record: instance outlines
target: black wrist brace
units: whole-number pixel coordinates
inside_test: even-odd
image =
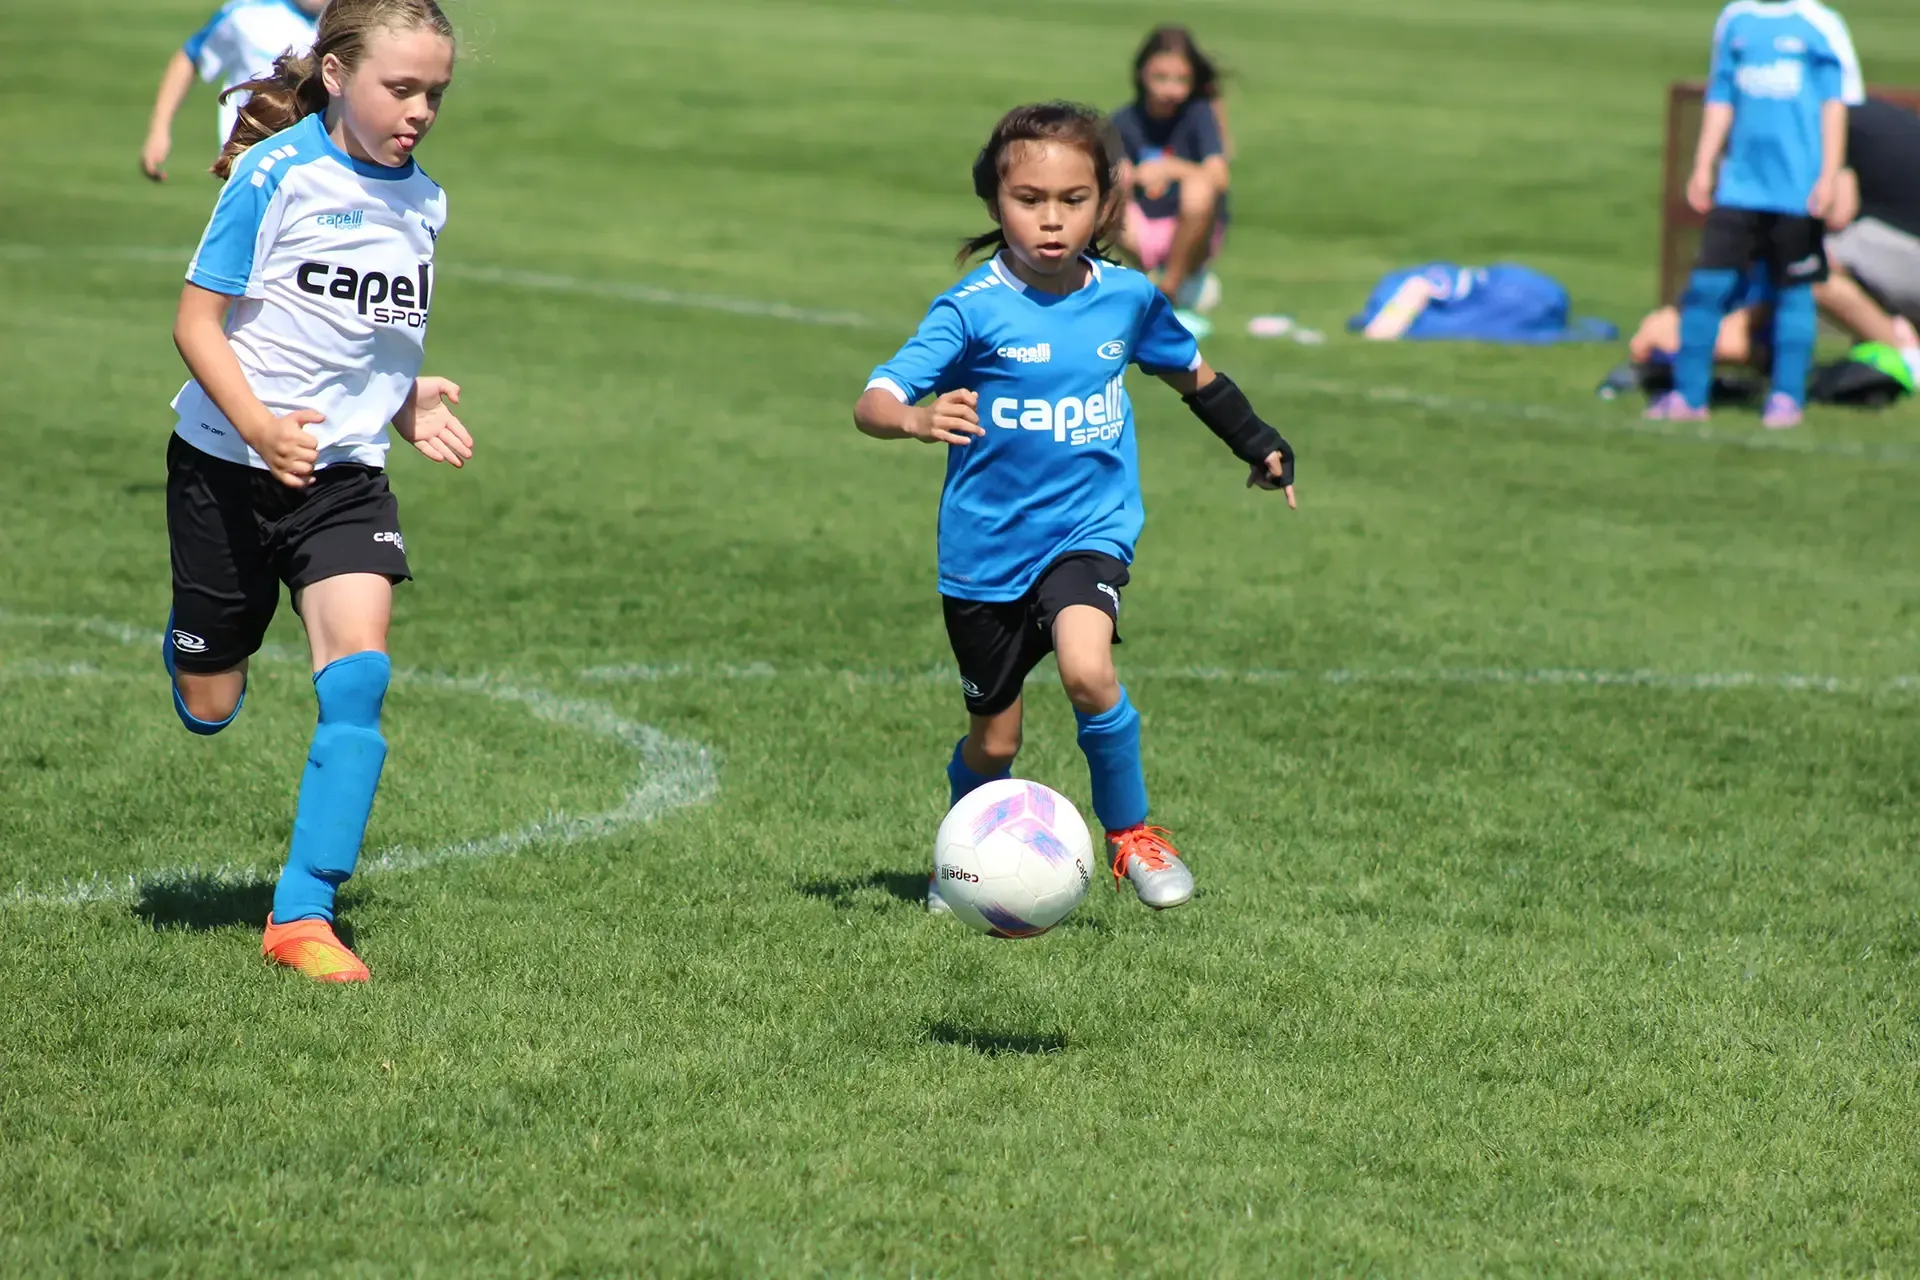
[[[1278,482],[1284,485],[1293,483],[1294,452],[1280,433],[1260,418],[1241,389],[1226,375],[1217,373],[1213,381],[1200,390],[1182,398],[1192,412],[1244,462],[1252,467],[1264,469],[1266,458],[1277,451],[1281,455],[1284,471]]]

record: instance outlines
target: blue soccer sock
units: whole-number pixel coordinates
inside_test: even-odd
[[[1813,291],[1811,285],[1795,285],[1780,289],[1775,306],[1772,392],[1788,395],[1798,405],[1806,404],[1808,378],[1817,339],[1818,319]]]
[[[391,662],[385,653],[365,650],[334,661],[313,677],[320,713],[300,789],[288,863],[275,888],[272,917],[279,925],[302,919],[332,920],[337,887],[351,876],[356,864],[386,754],[386,744],[379,730],[381,708],[391,675]]]
[[[179,687],[175,656],[173,616],[170,612],[162,642],[161,651],[175,711],[182,724],[191,732],[205,737],[216,734],[232,723],[244,704],[245,686],[231,713],[219,721],[208,721],[197,718],[188,709]]]
[[[1088,761],[1094,810],[1105,831],[1123,830],[1144,823],[1148,813],[1148,799],[1140,748],[1140,717],[1123,687],[1117,704],[1105,712],[1093,716],[1076,710],[1078,741]]]
[[[990,777],[978,774],[964,761],[963,750],[966,738],[956,744],[947,770],[950,783],[950,804],[956,804],[967,795],[990,782],[1010,776],[1010,768]]]
[[[1721,324],[1741,285],[1741,273],[1731,269],[1695,269],[1681,301],[1681,345],[1674,362],[1676,388],[1688,405],[1696,409],[1709,407],[1715,352]]]

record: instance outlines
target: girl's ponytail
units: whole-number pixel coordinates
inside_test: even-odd
[[[290,52],[279,56],[270,75],[235,86],[221,95],[222,102],[236,95],[249,95],[239,109],[236,124],[210,172],[224,182],[238,157],[258,142],[293,125],[306,116],[324,112],[330,99],[320,72],[320,57],[312,53],[297,54]]]

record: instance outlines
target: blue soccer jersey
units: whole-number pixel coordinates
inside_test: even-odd
[[[1811,0],[1737,0],[1725,8],[1716,27],[1708,103],[1732,106],[1734,117],[1715,197],[1721,207],[1804,216],[1822,168],[1823,150],[1821,119],[1823,105],[1843,98],[1844,66],[1836,46],[1831,11]]]
[[[1155,373],[1196,370],[1201,363],[1197,345],[1157,288],[1141,273],[1090,259],[1091,278],[1084,288],[1065,296],[1030,290],[996,257],[935,301],[913,338],[874,373],[867,387],[884,389],[909,404],[959,388],[975,391],[984,434],[965,446],[950,446],[939,517],[939,589],[944,596],[999,603],[1021,598],[1055,559],[1072,551],[1100,551],[1130,563],[1144,520],[1132,410],[1123,382],[1129,362]]]

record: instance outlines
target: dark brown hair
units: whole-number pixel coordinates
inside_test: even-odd
[[[248,95],[231,133],[211,171],[224,182],[237,158],[253,145],[289,127],[309,115],[324,113],[330,98],[320,71],[323,59],[331,53],[350,73],[361,57],[371,35],[378,30],[410,31],[423,27],[453,41],[454,28],[435,0],[330,0],[319,21],[311,53],[280,55],[269,75],[234,87],[221,94],[221,102],[236,95]]]
[[[1133,70],[1133,80],[1136,102],[1143,101],[1145,94],[1143,78],[1146,65],[1153,57],[1167,53],[1179,54],[1192,67],[1193,79],[1191,98],[1211,101],[1219,96],[1221,72],[1215,63],[1200,51],[1190,30],[1185,26],[1169,24],[1154,28],[1136,54]]]
[[[1099,211],[1094,236],[1087,250],[1100,259],[1111,257],[1104,241],[1114,230],[1122,209],[1117,194],[1114,161],[1108,145],[1107,120],[1097,110],[1070,102],[1058,101],[1018,106],[1001,117],[971,168],[974,190],[998,225],[1000,186],[1016,148],[1024,144],[1055,142],[1080,150],[1092,161],[1098,189]],[[983,251],[997,252],[1006,245],[1004,232],[997,224],[993,229],[964,241],[955,260],[962,265]]]

